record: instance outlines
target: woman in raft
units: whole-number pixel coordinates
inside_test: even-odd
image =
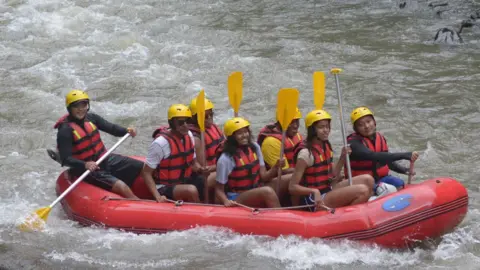
[[[300,205],[306,205],[315,204],[315,210],[325,206],[333,208],[362,203],[367,201],[372,194],[372,190],[374,182],[373,176],[368,175],[360,175],[352,178],[352,185],[349,186],[348,180],[344,180],[340,173],[345,161],[346,149],[343,149],[340,159],[334,167],[333,164],[333,152],[329,140],[331,116],[325,110],[312,110],[305,118],[305,123],[307,130],[307,136],[306,141],[297,147],[295,154],[295,169],[289,185],[289,191],[292,196],[300,196]]]
[[[222,149],[216,165],[216,188],[215,190],[217,198],[227,207],[235,206],[236,203],[258,208],[263,207],[271,208],[280,207],[280,203],[275,191],[269,186],[258,187],[260,182],[268,182],[277,176],[278,168],[283,165],[279,162],[267,171],[260,147],[257,143],[253,141],[248,121],[240,117],[236,117],[226,121],[224,127],[224,133],[227,138]]]

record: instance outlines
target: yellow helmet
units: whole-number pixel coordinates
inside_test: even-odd
[[[198,99],[194,98],[191,102],[189,107],[191,111],[192,115],[196,115],[197,113],[197,109],[196,100]],[[212,102],[206,98],[205,99],[205,110],[209,110],[214,108],[214,106]]]
[[[359,119],[365,116],[371,115],[372,116],[374,115],[372,111],[366,107],[359,107],[355,109],[354,109],[351,114],[351,123],[353,124]]]
[[[226,136],[230,136],[236,131],[242,128],[247,127],[250,125],[248,121],[240,117],[236,117],[227,120],[224,125],[224,133]]]
[[[305,118],[305,122],[306,128],[308,128],[316,122],[322,120],[330,120],[332,119],[330,115],[330,114],[323,110],[313,110],[307,114]]]
[[[302,115],[298,107],[296,109],[296,113],[294,119],[293,117],[294,121],[296,119],[301,119],[302,117]]]
[[[168,120],[171,120],[172,118],[179,117],[188,117],[188,118],[192,117],[192,115],[190,110],[186,105],[182,104],[174,104],[170,106],[168,110]]]
[[[71,90],[66,96],[66,107],[68,107],[73,103],[81,100],[85,100],[89,101],[89,97],[84,91],[80,90]]]

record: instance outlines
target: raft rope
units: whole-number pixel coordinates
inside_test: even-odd
[[[314,207],[316,205],[312,204],[297,206],[284,207],[274,208],[253,208],[243,204],[237,202],[233,202],[238,206],[247,209],[256,214],[260,212],[270,211],[285,210],[301,209],[305,208]],[[176,200],[178,201],[167,199],[166,202],[172,203],[176,206],[189,205],[208,206],[213,207],[225,207],[224,205],[216,204],[194,203],[189,202],[185,202],[182,200]],[[109,201],[107,200],[118,201],[139,201],[152,202],[156,202],[155,200],[139,199],[128,198],[110,197],[106,196],[101,200]],[[335,208],[331,208],[324,205],[322,205],[322,208],[333,214],[336,212]]]

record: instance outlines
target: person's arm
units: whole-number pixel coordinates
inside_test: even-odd
[[[149,147],[147,156],[141,173],[145,183],[148,189],[153,196],[157,202],[163,202],[166,200],[166,196],[161,196],[157,190],[155,182],[153,178],[153,174],[158,165],[164,157],[164,153],[162,148],[159,143],[158,137]]]
[[[334,168],[333,174],[332,185],[343,180],[343,178],[341,174],[342,169],[343,170],[346,158],[346,154],[345,149],[344,151],[342,147],[342,152],[339,159],[336,164]]]
[[[351,155],[352,159],[361,160],[369,160],[381,163],[387,164],[394,161],[401,160],[410,160],[412,156],[412,152],[388,153],[390,152],[374,152],[367,148],[361,141],[357,140],[352,140],[349,142],[352,150],[352,154]]]
[[[88,113],[88,120],[89,120],[95,124],[98,128],[100,130],[110,134],[114,136],[119,137],[123,136],[128,133],[128,132],[127,128],[122,127],[118,125],[112,123],[106,120],[100,116],[96,114],[92,113]]]
[[[221,154],[221,155],[217,163],[216,172],[216,180],[215,193],[217,198],[226,206],[232,206],[235,204],[228,199],[225,193],[224,188],[228,181],[228,177],[235,167],[235,162],[229,157],[225,154]]]
[[[58,130],[57,137],[57,144],[61,161],[61,165],[80,170],[81,169],[85,169],[86,162],[75,158],[72,156],[73,138],[72,130],[70,126],[65,124],[60,126]]]
[[[390,169],[398,173],[403,174],[408,174],[409,170],[410,169],[400,164],[398,163],[400,162],[391,162],[387,164],[389,168]]]
[[[273,137],[266,137],[262,143],[261,147],[261,151],[264,158],[265,163],[269,165],[271,167],[275,166],[279,159],[281,150],[281,141]],[[283,157],[285,161],[285,166],[283,166],[282,171],[283,174],[286,174],[285,170],[289,170],[290,168],[286,156],[284,155]],[[290,169],[291,173],[294,171]]]
[[[256,154],[259,161],[260,167],[260,172],[259,170],[261,180],[264,182],[270,182],[274,177],[278,175],[278,169],[280,165],[280,160],[277,159],[277,162],[267,171],[265,166],[265,162],[263,156],[261,148],[255,141],[253,144]],[[284,161],[286,161],[285,158]]]
[[[292,195],[301,196],[305,196],[314,193],[319,192],[318,189],[313,189],[302,186],[300,183],[303,177],[304,173],[307,168],[313,164],[313,158],[308,150],[309,149],[302,149],[298,154],[296,165],[294,169],[294,172],[290,180],[289,185],[289,193]]]

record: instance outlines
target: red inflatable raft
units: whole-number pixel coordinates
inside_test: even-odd
[[[85,225],[95,225],[139,233],[161,233],[177,230],[185,230],[198,226],[214,226],[225,227],[242,234],[268,235],[274,237],[282,235],[296,235],[307,238],[317,237],[327,239],[348,239],[377,244],[385,247],[396,248],[405,248],[416,242],[437,238],[453,230],[463,219],[466,214],[468,205],[468,194],[463,185],[451,178],[442,177],[428,180],[420,184],[413,184],[400,191],[361,205],[338,208],[333,214],[327,211],[311,212],[292,210],[266,210],[254,211],[241,207],[227,208],[220,205],[200,205],[165,203],[158,203],[147,200],[133,200],[123,199],[117,195],[86,183],[80,183],[62,202],[63,207],[69,218]],[[61,194],[76,179],[70,179],[66,170],[58,177],[56,189],[57,194]],[[142,178],[138,178],[133,187],[134,194],[142,198],[151,199]]]

